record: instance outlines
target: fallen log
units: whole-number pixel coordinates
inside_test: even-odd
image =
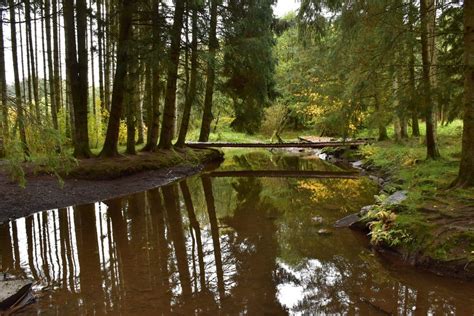
[[[357,179],[361,175],[356,171],[302,171],[280,170],[240,170],[236,171],[213,171],[206,174],[207,176],[212,177],[256,177],[279,178],[308,178],[331,179]]]
[[[353,141],[343,142],[339,141],[335,142],[332,141],[328,142],[299,142],[277,143],[264,143],[260,142],[252,143],[241,143],[219,142],[187,142],[186,146],[193,148],[207,148],[211,147],[228,148],[315,148],[338,147],[355,147],[367,144],[367,141],[360,140],[362,141]]]

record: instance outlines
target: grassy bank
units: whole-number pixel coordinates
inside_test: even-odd
[[[49,165],[38,163],[24,163],[18,162],[14,165],[5,164],[1,167],[0,171],[7,174],[16,182],[23,187],[28,184],[26,180],[37,175],[52,174],[57,176],[60,181],[65,178],[81,179],[86,180],[110,180],[144,171],[155,170],[177,166],[197,166],[209,162],[222,159],[223,155],[221,151],[213,149],[200,149],[182,148],[184,149],[160,150],[152,153],[146,152],[139,152],[135,155],[127,155],[123,154],[115,158],[109,158],[105,159],[97,157],[88,159],[77,160],[67,157],[57,162],[53,168]]]
[[[411,262],[429,267],[444,267],[454,273],[468,274],[474,276],[474,268],[469,263],[474,260],[474,189],[450,189],[450,185],[454,180],[458,172],[461,147],[462,123],[457,121],[448,126],[440,127],[438,131],[440,151],[442,156],[441,160],[426,160],[426,150],[422,138],[418,139],[414,138],[397,143],[388,141],[366,146],[360,150],[369,165],[380,171],[382,176],[390,181],[383,187],[387,195],[397,190],[408,190],[408,198],[401,206],[391,207],[379,207],[369,214],[371,221],[371,236],[374,243],[390,246],[402,252]],[[378,197],[382,200],[387,196]]]
[[[201,164],[215,160],[221,159],[223,155],[220,151],[212,149],[198,149],[182,148],[184,149],[165,150],[161,150],[151,153],[139,153],[136,155],[126,155],[115,158],[104,159],[98,158],[94,158],[80,161],[78,165],[69,172],[66,176],[81,179],[97,180],[118,178],[143,171],[161,169],[181,165],[188,165],[192,166]]]

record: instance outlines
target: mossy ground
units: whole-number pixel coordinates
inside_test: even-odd
[[[181,165],[197,165],[219,159],[223,156],[222,152],[212,149],[199,149],[181,148],[183,149],[161,150],[152,153],[144,152],[139,152],[135,155],[122,155],[118,157],[105,159],[99,158],[95,158],[79,161],[77,166],[70,170],[66,176],[81,179],[95,180],[112,179],[144,171],[164,168]]]
[[[408,191],[408,198],[401,207],[397,208],[395,222],[387,227],[388,230],[399,230],[411,236],[397,246],[409,256],[416,256],[418,261],[435,261],[439,263],[456,262],[465,264],[467,270],[474,259],[474,188],[468,189],[451,189],[450,186],[457,176],[461,151],[461,143],[462,125],[461,121],[456,121],[447,126],[440,126],[438,131],[439,147],[442,158],[438,160],[427,160],[424,138],[412,138],[398,142],[390,141],[379,142],[360,149],[367,162],[382,172],[391,181],[383,188],[388,192],[402,189]]]
[[[214,142],[220,142],[218,141],[227,142],[248,142],[271,141],[271,135],[265,135],[261,133],[258,133],[251,135],[245,133],[233,131],[230,126],[226,127],[222,126],[216,131],[212,131],[209,136],[209,141]],[[296,141],[298,138],[298,136],[305,135],[317,135],[318,133],[314,131],[289,130],[285,130],[280,136],[285,141]],[[197,141],[199,137],[199,129],[193,129],[188,134],[188,139],[192,141]],[[273,141],[277,141],[275,138]]]

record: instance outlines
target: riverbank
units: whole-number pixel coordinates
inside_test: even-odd
[[[223,152],[211,149],[196,150],[185,148],[187,149],[166,151],[162,150],[152,153],[142,153],[132,156],[122,156],[111,159],[94,158],[80,161],[67,175],[62,175],[62,184],[54,174],[36,173],[30,168],[26,168],[25,180],[26,184],[24,188],[20,187],[18,182],[14,181],[5,168],[0,169],[0,223],[12,218],[25,216],[34,212],[80,204],[91,203],[101,200],[132,193],[163,185],[200,172],[206,164],[223,159]]]
[[[404,261],[412,265],[419,266],[439,274],[463,278],[474,279],[474,189],[451,189],[450,185],[454,180],[458,171],[460,152],[461,126],[454,124],[439,129],[439,142],[442,159],[434,161],[425,159],[425,147],[422,139],[413,138],[400,143],[388,142],[381,142],[361,148],[360,152],[364,157],[364,167],[384,180],[381,193],[377,198],[379,202],[364,216],[370,231],[371,242],[380,250],[401,256]],[[383,202],[389,195],[400,190],[407,191],[407,198],[399,204],[391,205]]]

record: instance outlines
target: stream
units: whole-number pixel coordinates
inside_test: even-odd
[[[15,275],[33,279],[36,301],[20,312],[26,314],[147,314],[274,315],[296,314],[421,315],[474,315],[474,283],[441,277],[401,264],[387,261],[371,249],[367,237],[359,232],[332,228],[335,221],[373,202],[379,188],[368,178],[337,176],[344,169],[308,153],[259,150],[227,150],[225,161],[218,167],[170,185],[95,203],[41,212],[0,225],[0,253],[2,270]],[[332,174],[334,178],[319,178],[324,173]]]

